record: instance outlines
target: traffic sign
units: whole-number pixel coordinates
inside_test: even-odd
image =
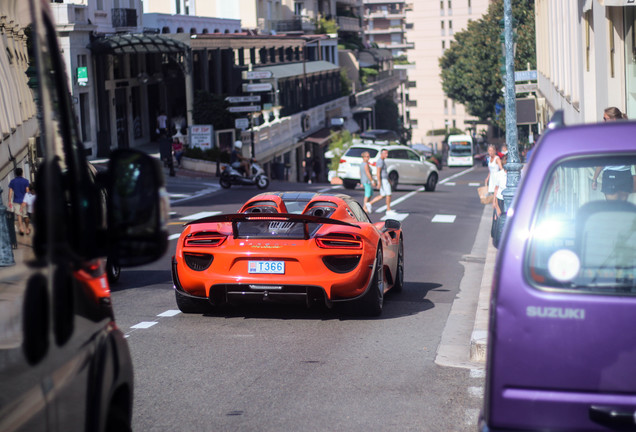
[[[261,106],[259,105],[248,105],[244,106],[233,106],[228,108],[228,111],[233,113],[242,112],[256,112],[261,110]]]
[[[256,102],[260,102],[261,100],[261,96],[259,95],[255,95],[251,96],[234,96],[226,97],[225,100],[226,101],[230,103],[237,103]]]
[[[248,128],[249,126],[249,120],[246,118],[238,118],[236,119],[235,120],[235,128],[238,129],[244,130]]]
[[[273,87],[271,83],[256,83],[252,84],[242,84],[242,88],[243,92],[262,92],[271,91]]]
[[[515,87],[515,91],[516,93],[520,93],[533,92],[538,90],[538,86],[537,83],[533,83],[529,84],[516,84]]]
[[[515,71],[515,80],[516,82],[521,81],[528,81],[537,80],[537,71],[535,70],[527,70],[525,71]]]
[[[265,70],[261,71],[243,71],[242,74],[242,79],[247,80],[263,79],[267,79],[272,78],[272,72],[270,71]]]

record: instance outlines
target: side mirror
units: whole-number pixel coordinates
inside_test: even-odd
[[[109,256],[116,256],[119,264],[124,267],[140,265],[155,261],[166,252],[168,244],[168,235],[167,226],[169,207],[169,202],[162,170],[158,160],[140,151],[128,149],[119,149],[111,153],[106,180],[106,187],[108,198],[108,233],[110,248]]]
[[[389,230],[390,229],[400,229],[401,227],[401,222],[397,220],[393,219],[386,219],[385,222],[385,229]]]

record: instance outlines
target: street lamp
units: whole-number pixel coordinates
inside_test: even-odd
[[[506,187],[502,193],[504,200],[504,208],[498,226],[500,236],[507,219],[507,212],[515,195],[520,178],[520,173],[522,166],[520,162],[518,148],[518,140],[516,116],[516,99],[514,69],[514,40],[513,21],[511,0],[504,0],[504,31],[505,53],[505,89],[504,93],[505,105],[506,127],[506,142],[508,149],[508,161],[506,165],[507,175],[507,180]]]

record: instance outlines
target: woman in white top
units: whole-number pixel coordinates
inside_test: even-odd
[[[494,174],[504,169],[501,161],[497,154],[496,149],[494,144],[490,144],[487,149],[488,153],[488,163],[489,173],[485,181],[485,185],[488,186],[488,193],[491,194],[494,192],[495,185],[494,180]]]

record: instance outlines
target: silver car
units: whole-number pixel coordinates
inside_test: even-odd
[[[370,163],[374,176],[376,172],[375,167],[380,155],[380,149],[388,149],[387,166],[389,178],[393,191],[397,190],[398,184],[423,185],[426,191],[434,191],[439,178],[438,170],[435,165],[425,160],[424,156],[421,156],[409,147],[401,145],[355,144],[349,148],[341,158],[337,173],[342,180],[345,188],[353,190],[360,181],[360,164],[362,160],[361,155],[364,151],[368,151],[370,155]]]

